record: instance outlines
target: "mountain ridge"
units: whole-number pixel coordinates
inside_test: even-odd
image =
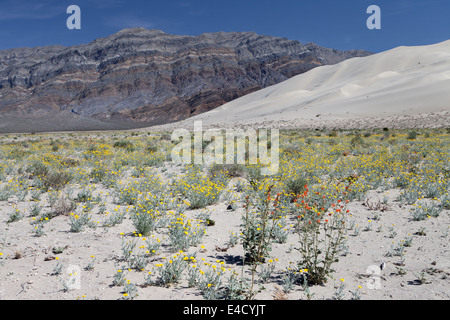
[[[353,57],[368,56],[372,53],[362,50],[342,51],[323,47],[310,43],[304,45],[295,40],[257,34],[253,32],[227,32],[205,33],[198,36],[170,35],[161,30],[150,30],[143,28],[129,28],[105,37],[96,39],[88,43],[67,47],[55,45],[41,47],[0,50],[0,119],[19,117],[29,118],[50,117],[62,112],[71,112],[74,116],[102,122],[112,129],[119,123],[131,128],[174,122],[208,111],[244,95],[281,82],[319,66],[337,63]],[[77,130],[77,124],[71,122],[71,116],[66,123],[61,124],[61,130]],[[18,126],[4,124],[0,130],[16,130]]]

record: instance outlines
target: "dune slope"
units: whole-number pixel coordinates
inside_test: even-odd
[[[433,45],[412,47],[400,47],[367,57],[350,59],[335,65],[319,67],[275,85],[244,96],[213,110],[189,119],[185,124],[201,119],[205,125],[242,125],[271,123],[308,124],[312,126],[327,122],[333,121],[344,126],[359,123],[364,119],[391,119],[390,121],[419,118],[424,121],[428,118],[431,124],[436,124],[436,118],[442,122],[449,117],[450,105],[450,40]]]

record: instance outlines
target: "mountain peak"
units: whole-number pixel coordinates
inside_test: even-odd
[[[101,123],[101,128],[116,128],[146,126],[177,121],[211,110],[225,103],[255,91],[278,83],[319,66],[336,63],[352,57],[368,55],[367,52],[348,53],[316,46],[310,50],[297,41],[270,36],[259,35],[253,32],[227,32],[205,33],[199,36],[184,36],[170,35],[160,30],[151,30],[143,28],[128,28],[87,44],[70,47],[43,48],[38,54],[29,50],[15,49],[0,55],[0,117],[19,117],[32,119],[26,123],[37,124],[32,128],[27,127],[23,130],[42,131],[38,118],[46,118],[47,123],[52,116],[68,121],[61,124],[60,130],[76,130],[81,120],[86,119],[85,123]],[[0,124],[0,131],[19,130],[13,123],[10,127]]]
[[[151,34],[166,34],[164,31],[156,29],[147,29],[143,27],[135,27],[131,28],[125,28],[121,30],[114,34],[130,34],[145,33],[150,35]]]

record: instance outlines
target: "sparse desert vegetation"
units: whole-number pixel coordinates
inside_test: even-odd
[[[364,299],[448,299],[450,267],[448,243],[450,198],[450,133],[444,130],[389,131],[383,130],[313,132],[294,130],[281,131],[280,140],[280,167],[277,175],[265,176],[259,174],[260,165],[176,165],[171,160],[172,141],[167,133],[149,132],[117,132],[3,135],[0,141],[0,298],[13,299]]]

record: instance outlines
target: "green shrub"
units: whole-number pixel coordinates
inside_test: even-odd
[[[416,207],[412,211],[412,219],[415,221],[419,221],[424,220],[429,217],[438,217],[441,212],[442,212],[443,208],[440,207],[440,206],[433,202],[418,202]]]
[[[287,190],[289,193],[294,195],[295,196],[302,194],[305,190],[305,187],[307,183],[305,179],[303,178],[292,178],[287,180],[286,179],[285,183]]]
[[[31,152],[27,150],[23,150],[20,148],[17,147],[10,151],[9,157],[8,155],[6,158],[11,159],[21,160],[22,159],[26,156],[30,155],[31,153]]]
[[[32,176],[37,177],[44,177],[48,174],[49,170],[48,168],[43,162],[39,161],[34,161],[27,167],[26,171],[32,174]]]
[[[65,158],[60,161],[61,166],[68,168],[71,167],[75,167],[79,165],[80,164],[79,160],[71,158]]]
[[[337,131],[334,130],[332,131],[327,135],[330,137],[337,137],[338,135]]]
[[[113,146],[115,148],[122,148],[129,152],[133,152],[135,149],[135,148],[132,142],[125,140],[118,140],[120,141],[116,141]]]
[[[217,176],[223,174],[230,178],[235,177],[243,177],[245,174],[245,169],[243,165],[237,164],[213,164],[209,169],[209,175],[210,179],[215,179],[213,178]]]
[[[350,144],[352,148],[357,146],[359,145],[363,146],[364,145],[364,141],[360,133],[358,133],[350,140]]]
[[[449,210],[450,210],[450,195],[447,193],[443,195],[441,199],[441,203],[443,208]]]
[[[95,183],[100,182],[103,180],[107,173],[105,168],[100,166],[98,167],[94,167],[91,171],[89,175],[90,178],[94,180],[92,181]]]
[[[142,210],[133,210],[131,213],[131,219],[135,228],[137,233],[144,235],[147,235],[157,227],[159,218],[160,218],[161,214],[153,210],[152,211]]]
[[[77,214],[71,213],[69,217],[70,231],[71,232],[77,233],[83,231],[84,227],[86,226],[93,227],[94,225],[91,221],[91,217],[89,213],[83,212],[79,214]]]
[[[317,204],[317,208],[321,208],[319,212],[306,203],[299,207],[299,212],[296,229],[299,236],[299,242],[300,246],[297,250],[301,253],[301,259],[298,264],[300,269],[306,268],[308,273],[308,283],[314,284],[321,284],[327,281],[328,276],[333,272],[332,265],[338,261],[338,254],[342,248],[341,244],[345,241],[346,223],[346,205],[343,201],[334,203],[335,207],[333,208],[336,212],[330,215],[325,215],[328,209],[328,202],[319,194],[311,194],[314,198],[307,199],[312,203]],[[339,195],[335,193],[336,198]]]
[[[415,131],[410,131],[407,136],[407,139],[410,140],[415,140],[417,137],[417,132]]]
[[[146,148],[146,151],[149,153],[154,153],[158,151],[158,147],[155,145],[148,144]]]

